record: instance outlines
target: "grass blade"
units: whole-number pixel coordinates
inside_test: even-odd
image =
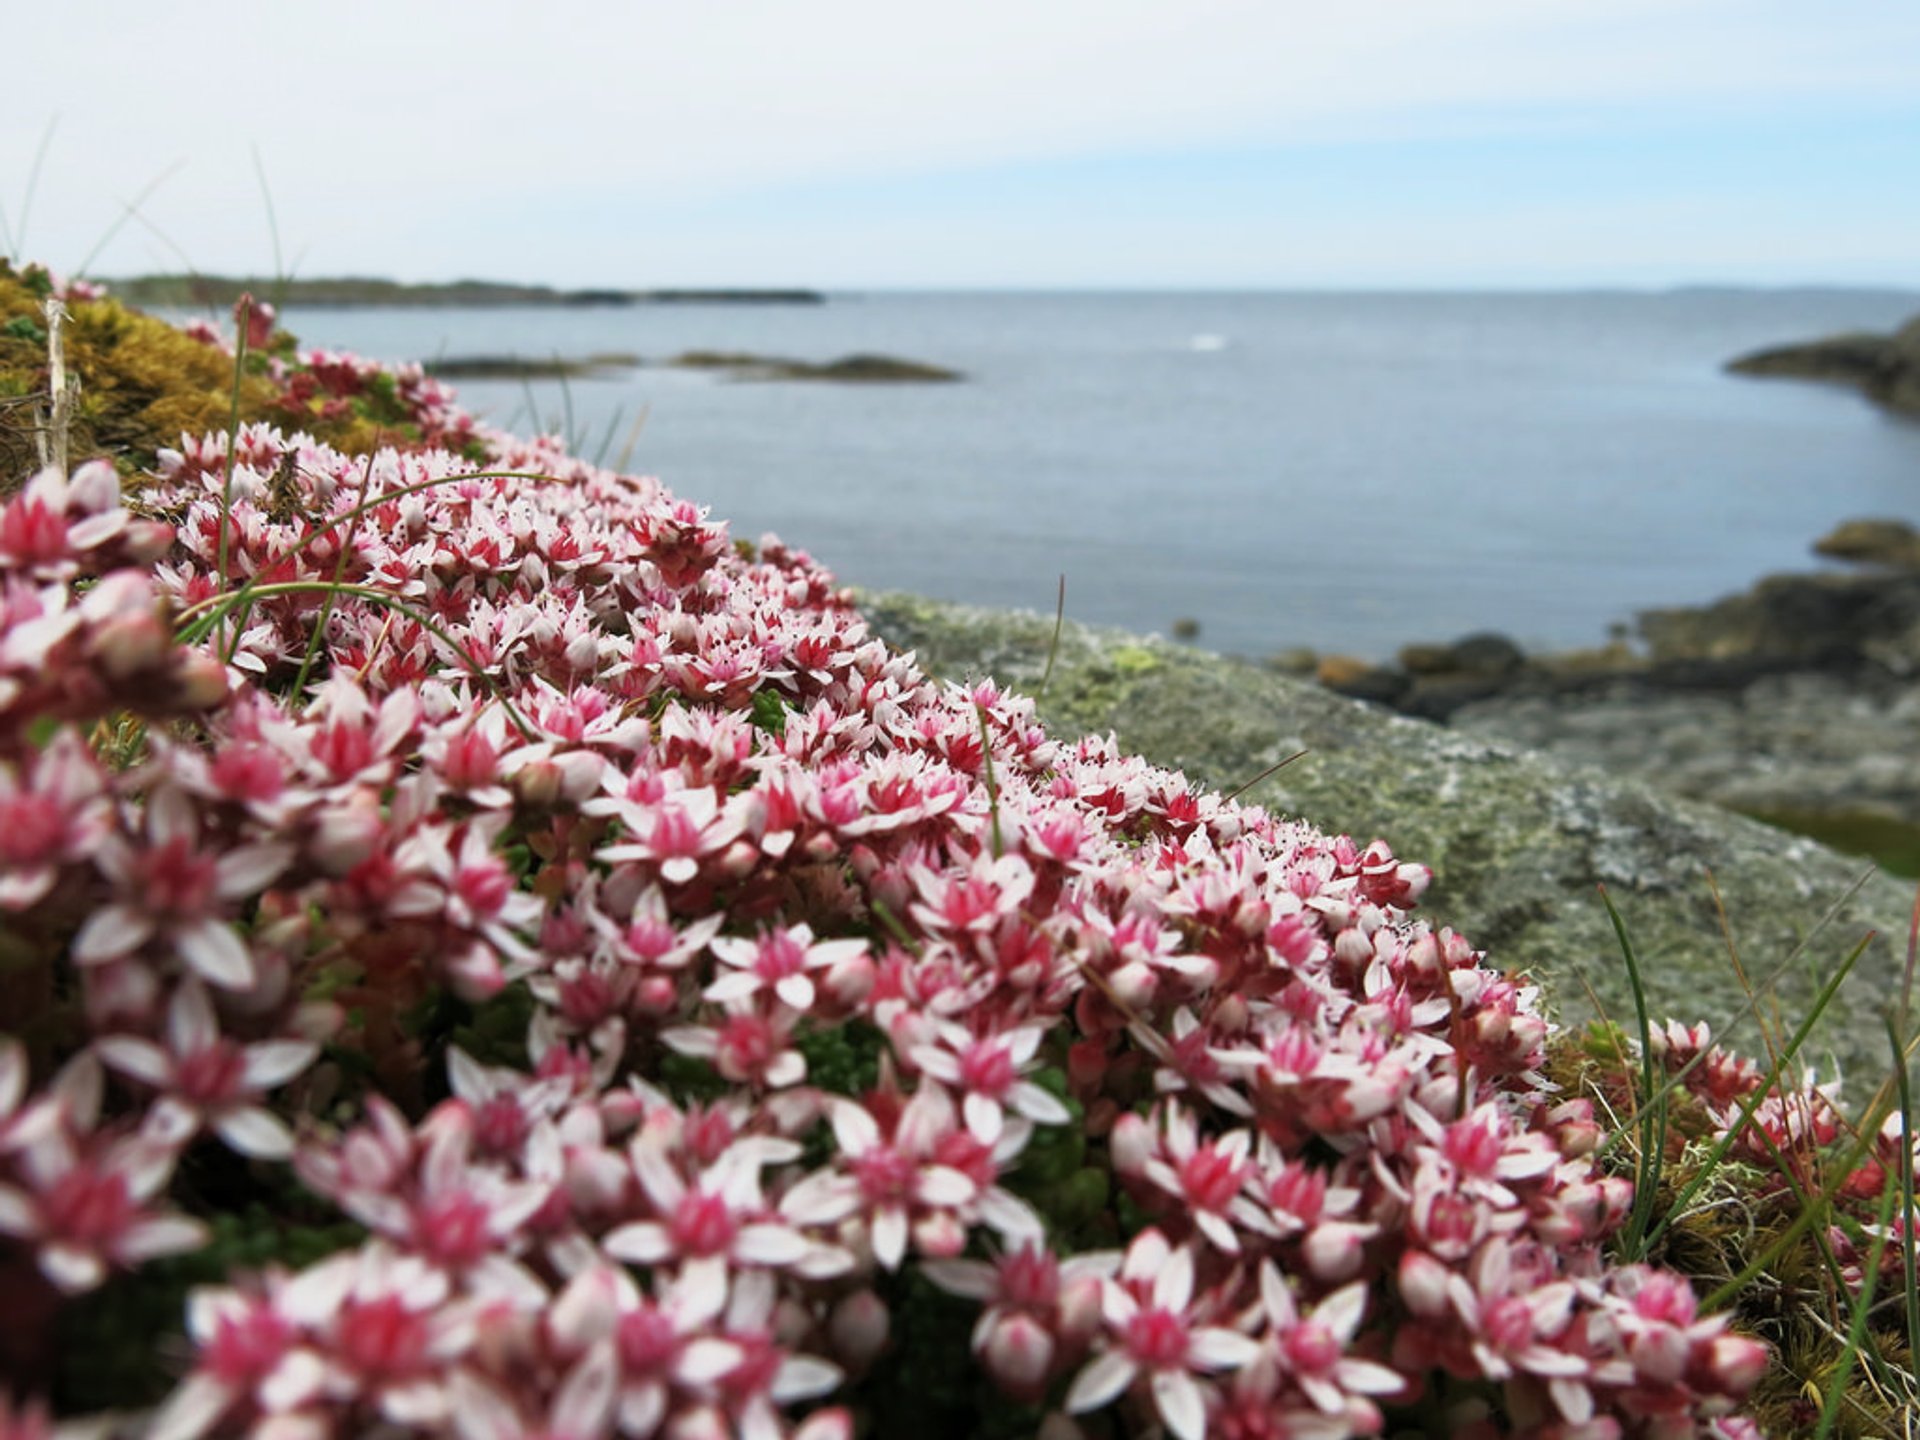
[[[1664,1158],[1668,1089],[1655,1085],[1655,1059],[1651,1038],[1651,1020],[1638,958],[1621,915],[1602,884],[1598,891],[1620,944],[1627,968],[1640,1034],[1643,1101],[1639,1112],[1640,1153],[1636,1160],[1635,1195],[1623,1245],[1628,1261],[1637,1261],[1645,1256],[1650,1241],[1647,1235]]]

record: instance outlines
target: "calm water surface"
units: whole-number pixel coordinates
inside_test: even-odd
[[[1709,600],[1777,570],[1812,567],[1808,544],[1842,518],[1885,514],[1920,522],[1920,424],[1889,418],[1845,390],[1724,375],[1722,361],[1752,347],[1853,328],[1889,330],[1920,307],[1916,294],[1699,291],[1657,295],[1011,294],[837,296],[821,307],[654,306],[615,310],[292,311],[286,321],[303,340],[396,360],[494,352],[543,356],[629,350],[653,359],[700,347],[821,359],[877,350],[963,369],[964,385],[878,386],[734,382],[712,375],[652,368],[570,385],[466,382],[459,391],[467,406],[520,430],[570,425],[578,451],[617,460],[634,418],[645,415],[628,468],[652,473],[750,538],[771,531],[824,561],[847,583],[1051,612],[1062,572],[1073,618],[1161,632],[1190,617],[1208,647],[1257,656],[1296,644],[1384,657],[1406,642],[1498,628],[1535,647],[1591,644],[1639,607]]]

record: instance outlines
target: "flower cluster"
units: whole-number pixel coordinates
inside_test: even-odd
[[[1684,1280],[1605,1257],[1631,1189],[1597,1166],[1595,1114],[1541,1079],[1547,1028],[1531,988],[1491,968],[1464,938],[1414,919],[1425,868],[1195,788],[1102,739],[1054,740],[1018,695],[940,683],[874,638],[814,561],[770,538],[751,548],[663,489],[473,425],[426,382],[345,357],[306,357],[301,404],[394,386],[425,429],[489,446],[485,463],[439,448],[349,456],[270,426],[181,441],[142,498],[174,531],[127,515],[104,468],[37,476],[0,510],[0,900],[16,1034],[0,1051],[0,1235],[64,1293],[199,1244],[222,1195],[176,1183],[189,1157],[233,1153],[208,1171],[245,1186],[271,1173],[359,1225],[365,1238],[305,1267],[263,1267],[191,1296],[191,1364],[150,1423],[156,1440],[218,1435],[845,1436],[916,1303],[978,1306],[966,1352],[1007,1401],[1065,1417],[1112,1410],[1129,1431],[1234,1437],[1367,1435],[1422,1414],[1486,1436],[1752,1435],[1735,1409],[1766,1363],[1765,1348],[1696,1313]]]

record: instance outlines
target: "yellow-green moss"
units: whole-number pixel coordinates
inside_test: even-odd
[[[159,320],[108,298],[70,303],[63,333],[67,369],[80,386],[69,434],[69,453],[76,461],[103,455],[130,479],[152,468],[159,448],[178,445],[182,436],[222,432],[232,423],[235,383],[233,357]],[[20,272],[0,260],[0,492],[17,484],[38,466],[36,428],[44,422],[44,400],[49,384],[45,305],[51,287],[45,272],[31,266]],[[239,411],[242,422],[268,421],[287,429],[300,429],[347,453],[365,453],[381,443],[405,443],[414,438],[390,386],[357,399],[348,414],[324,416],[317,401],[301,409],[289,408],[281,388],[266,375],[267,356],[255,356],[240,382]],[[292,338],[277,334],[273,349],[284,357],[291,355]]]

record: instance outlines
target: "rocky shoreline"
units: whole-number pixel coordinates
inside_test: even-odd
[[[1728,371],[1755,376],[1775,376],[1831,382],[1856,387],[1873,400],[1897,412],[1920,417],[1920,316],[1915,317],[1890,336],[1870,333],[1845,334],[1814,341],[1767,348],[1728,361]]]
[[[1898,521],[1851,522],[1817,544],[1816,551],[1864,562],[1860,570],[1773,576],[1711,605],[1643,611],[1630,634],[1591,651],[1530,655],[1504,636],[1482,633],[1448,645],[1410,645],[1391,666],[1314,656],[1310,673],[1327,689],[1566,761],[1627,775],[1871,856],[1898,873],[1920,876],[1920,565],[1920,535]],[[1305,657],[1295,655],[1278,667],[1301,671]]]

